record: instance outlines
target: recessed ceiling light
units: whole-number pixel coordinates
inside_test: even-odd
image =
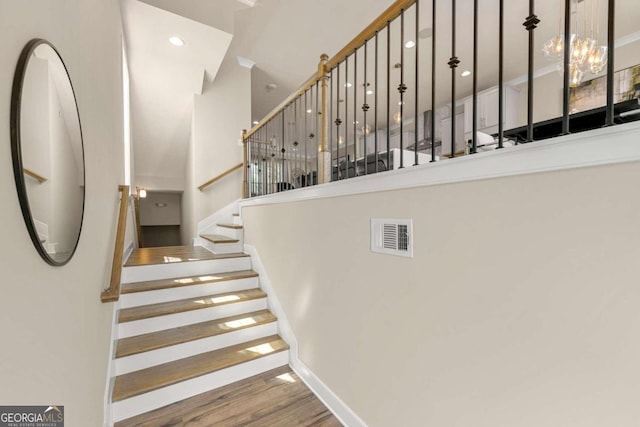
[[[348,82],[343,85],[348,88],[352,87],[352,84]]]
[[[374,93],[373,90],[367,90],[366,93],[368,95],[372,95]]]
[[[306,110],[307,114],[311,114],[312,113],[312,109],[308,109]]]
[[[182,46],[185,44],[183,40],[180,38],[176,36],[172,36],[169,40],[172,45],[177,46]]]
[[[405,43],[405,47],[408,48],[412,48],[416,46],[415,42],[410,40]]]
[[[462,78],[463,77],[466,77],[470,75],[471,75],[471,71],[467,70],[466,70],[461,73]]]
[[[252,122],[254,126],[255,125],[259,124],[259,121],[254,121]]]

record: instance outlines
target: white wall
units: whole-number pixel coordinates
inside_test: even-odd
[[[120,59],[121,27],[118,2],[114,0],[34,0],[26,2],[0,0],[0,183],[0,194],[4,195],[0,208],[0,231],[3,243],[0,247],[0,269],[3,275],[0,303],[0,334],[3,343],[0,361],[0,401],[4,405],[48,405],[53,403],[65,406],[68,426],[97,426],[102,424],[104,393],[111,325],[111,305],[100,303],[100,291],[108,282],[117,214],[117,185],[123,181],[121,68]],[[55,268],[48,265],[39,257],[30,240],[21,214],[14,183],[9,138],[9,125],[11,88],[15,65],[24,45],[34,37],[46,38],[58,48],[68,68],[77,96],[84,137],[87,170],[85,219],[78,249],[73,259],[65,267]]]
[[[235,58],[226,58],[214,82],[205,84],[203,95],[194,95],[194,112],[191,141],[188,156],[185,182],[193,181],[185,190],[185,200],[193,200],[194,214],[187,212],[183,217],[192,217],[190,224],[191,235],[183,235],[183,242],[187,243],[191,237],[195,237],[195,224],[242,196],[242,169],[235,171],[201,192],[196,187],[242,162],[242,147],[238,145],[242,129],[248,129],[251,125],[250,69],[239,66]]]
[[[194,142],[194,126],[195,118],[192,116],[189,142],[187,148],[187,157],[185,171],[185,185],[181,200],[182,204],[181,216],[182,222],[180,229],[181,233],[181,243],[184,245],[192,245],[192,240],[196,235],[195,202],[195,194],[196,190],[195,175]]]
[[[640,392],[640,311],[640,292],[638,287],[640,248],[640,201],[635,196],[640,175],[638,162],[539,174],[279,204],[243,207],[246,243],[256,247],[297,339],[300,359],[370,426],[572,426],[635,425],[640,416],[636,398]],[[371,253],[369,235],[371,217],[414,219],[414,259]]]
[[[181,194],[164,192],[149,191],[146,198],[140,199],[139,208],[140,222],[141,226],[152,226],[177,225],[181,225]],[[165,205],[161,207],[156,205],[157,203]]]

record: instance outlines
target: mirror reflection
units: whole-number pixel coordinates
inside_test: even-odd
[[[63,265],[70,259],[75,250],[81,229],[84,205],[84,160],[81,128],[73,88],[63,61],[53,46],[44,40],[33,40],[24,49],[19,62],[14,85],[14,101],[12,105],[12,139],[15,175],[23,214],[32,239],[38,251],[47,262],[53,265]]]

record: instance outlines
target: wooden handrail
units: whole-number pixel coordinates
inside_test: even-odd
[[[197,187],[200,191],[202,191],[209,186],[226,176],[239,169],[243,167],[243,163],[241,163],[229,169],[212,179]]]
[[[129,186],[125,185],[119,185],[120,199],[120,207],[117,226],[115,245],[109,287],[101,293],[101,302],[114,302],[119,299],[123,262],[124,244],[127,218],[127,214],[129,195]]]
[[[282,110],[316,84],[323,76],[340,63],[368,40],[373,38],[377,32],[385,28],[387,24],[399,16],[403,10],[405,10],[415,4],[416,0],[397,0],[389,7],[377,18],[346,45],[335,55],[327,61],[306,81],[295,91],[277,106],[253,127],[245,133],[245,138],[249,138],[259,129],[278,114]],[[321,58],[326,55],[324,53]]]
[[[43,183],[47,181],[48,179],[28,169],[23,167],[23,170],[24,174],[34,179],[40,183]]]

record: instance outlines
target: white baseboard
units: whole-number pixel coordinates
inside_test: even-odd
[[[334,415],[345,427],[367,427],[366,423],[324,383],[295,355],[290,355],[290,366],[297,375],[318,398]]]
[[[245,244],[244,251],[250,256],[252,268],[259,276],[260,287],[267,293],[268,309],[278,318],[278,327],[280,336],[290,345],[290,354],[297,359],[297,340],[284,311],[281,306],[271,283],[268,275],[255,247]]]
[[[294,332],[280,303],[264,266],[255,247],[245,244],[244,248],[246,253],[250,255],[253,269],[259,274],[261,288],[267,293],[269,309],[278,319],[279,335],[290,345],[290,367],[327,408],[336,416],[341,423],[347,427],[366,427],[365,423],[326,385],[298,358],[298,345]]]

